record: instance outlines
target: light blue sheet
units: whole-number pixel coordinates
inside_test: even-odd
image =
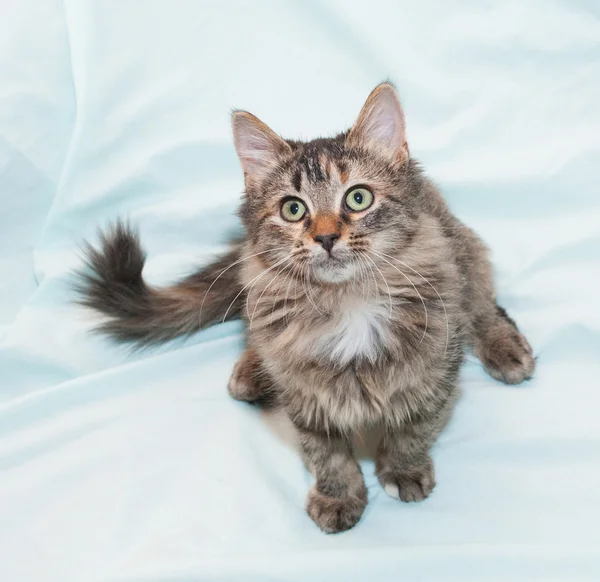
[[[4,582],[71,581],[367,581],[600,580],[600,125],[600,7],[594,1],[510,2],[203,2],[195,0],[23,0],[0,7],[0,580]],[[508,388],[489,378],[474,359],[462,371],[463,395],[452,422],[435,449],[438,486],[428,501],[407,506],[387,497],[375,481],[371,459],[362,461],[371,500],[358,527],[338,536],[324,536],[305,515],[302,506],[311,481],[290,441],[289,428],[281,419],[228,399],[225,386],[241,346],[241,326],[236,322],[215,327],[186,342],[136,356],[88,334],[92,317],[68,304],[67,272],[78,264],[77,244],[116,216],[128,215],[140,227],[149,256],[146,274],[153,283],[164,283],[218,252],[239,223],[233,214],[243,186],[230,137],[228,108],[250,109],[286,137],[311,137],[348,128],[372,87],[388,75],[397,81],[406,111],[410,149],[439,183],[456,213],[479,231],[494,250],[500,301],[519,323],[539,355],[537,376],[525,386]]]

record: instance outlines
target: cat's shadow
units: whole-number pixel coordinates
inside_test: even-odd
[[[260,416],[266,426],[282,443],[300,453],[300,446],[297,432],[291,421],[283,410],[266,407],[258,407]],[[359,432],[354,440],[354,453],[356,458],[360,460],[367,459],[371,460],[375,458],[377,449],[383,433],[381,426],[373,426]]]

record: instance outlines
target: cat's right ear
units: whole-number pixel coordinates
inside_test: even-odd
[[[271,170],[277,166],[282,156],[291,152],[291,148],[286,142],[255,116],[245,111],[236,110],[232,114],[232,125],[235,148],[243,170],[246,183],[256,182],[265,177]]]

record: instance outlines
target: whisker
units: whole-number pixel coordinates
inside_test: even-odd
[[[362,298],[363,302],[367,302],[368,296],[365,290],[368,290],[365,285],[366,281],[365,273],[366,275],[365,263],[360,255],[357,252],[356,257],[359,263],[360,273],[360,277],[362,284]]]
[[[231,308],[240,295],[249,287],[254,285],[260,278],[273,269],[285,261],[289,259],[289,257],[285,257],[270,267],[264,270],[241,289],[238,293],[234,298],[227,309],[223,318],[221,322],[224,322]]]
[[[391,320],[392,314],[392,299],[389,286],[387,280],[375,262],[367,255],[365,255],[366,257],[377,270],[380,274],[384,281],[386,285],[387,290],[389,299],[389,314]]]
[[[263,290],[256,303],[252,315],[249,319],[250,319],[250,324],[249,329],[251,329],[255,313],[261,298],[269,287],[276,279],[281,272],[286,268],[295,256],[295,254],[290,255],[292,256],[287,257],[287,260]],[[250,288],[247,295],[246,300],[246,306],[247,312],[249,315],[249,300],[253,287],[258,283],[258,279]],[[281,262],[277,263],[281,265]],[[274,267],[278,265],[274,265]]]
[[[319,314],[324,314],[317,306],[313,300],[310,291],[310,287],[308,287],[304,284],[310,285],[307,274],[308,274],[308,259],[306,259],[304,263],[303,276],[302,283],[303,281],[303,287],[305,291],[307,297],[314,308]]]
[[[300,272],[296,278],[295,281],[295,291],[296,291],[294,299],[294,310],[296,311],[298,308],[298,300],[299,292],[298,294],[297,284],[302,281],[299,279],[301,272]],[[289,319],[290,318],[286,319],[286,324],[289,325]]]
[[[283,283],[278,290],[277,294],[273,302],[273,304],[270,316],[272,317],[274,312],[275,306],[276,306],[279,299],[279,297],[285,283],[288,282],[288,287],[289,287],[289,283],[288,281],[291,279],[293,272],[294,271],[290,270],[285,277]],[[285,308],[286,302],[286,301],[285,300],[283,305]]]
[[[290,287],[293,280],[296,287],[297,283],[297,277],[295,273],[292,277],[293,271],[290,271],[290,279],[287,286],[286,290],[286,294],[284,300],[284,306],[287,307],[287,303]],[[285,317],[285,321],[287,327],[289,324],[289,313],[286,312]],[[296,291],[294,299],[295,303],[294,305],[294,309],[297,309],[297,298],[298,294]]]
[[[310,278],[307,277],[307,283],[309,291],[310,291],[310,295],[314,298],[312,284]],[[320,314],[323,314],[327,312],[320,310],[318,307],[317,310]]]
[[[423,335],[421,339],[421,344],[424,339],[427,332],[428,324],[428,315],[427,310],[424,299],[411,279],[392,263],[374,251],[369,251],[373,254],[383,260],[399,272],[403,276],[407,279],[419,297],[422,303],[424,311],[425,317],[425,326]]]
[[[271,280],[265,287],[259,297],[254,307],[250,320],[249,329],[252,329],[252,325],[254,317],[260,301],[267,290],[276,279],[279,275],[287,266],[292,259],[292,257],[288,257],[287,261],[283,265],[276,273],[271,279]],[[247,309],[249,309],[249,303],[250,293],[248,293],[246,301]]]
[[[303,272],[304,276],[305,287],[304,287],[307,297],[318,313],[322,314],[323,312],[317,305],[314,300],[312,292],[312,288],[310,284],[309,273],[309,259],[305,259],[305,268]]]
[[[200,325],[203,322],[201,317],[204,303],[205,303],[207,296],[210,291],[219,278],[227,271],[236,265],[244,261],[257,256],[265,254],[269,252],[273,252],[284,249],[284,246],[275,249],[271,249],[260,252],[247,255],[239,259],[232,263],[219,273],[219,274],[213,281],[210,285],[205,293],[200,307],[198,321]]]
[[[366,264],[370,271],[372,278],[375,290],[375,297],[379,296],[378,295],[378,289],[379,289],[376,277],[372,267],[370,263],[370,261],[367,261],[368,257],[364,253],[360,253],[360,255],[365,257],[365,260]]]
[[[446,343],[444,355],[446,355],[449,343],[449,323],[447,311],[445,304],[441,296],[433,284],[425,277],[415,269],[410,266],[402,261],[396,258],[386,254],[382,253],[383,255],[388,257],[398,262],[404,266],[412,271],[423,279],[434,291],[438,297],[442,305],[444,311],[446,323]]]

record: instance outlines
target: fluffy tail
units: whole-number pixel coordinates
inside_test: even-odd
[[[239,316],[244,297],[240,292],[242,288],[237,278],[238,266],[232,266],[239,258],[239,249],[234,250],[216,262],[183,279],[171,287],[160,289],[151,288],[143,281],[142,272],[146,256],[140,245],[138,234],[123,222],[117,222],[107,233],[101,233],[100,248],[95,248],[86,243],[85,250],[87,269],[79,273],[76,287],[80,304],[93,309],[108,317],[107,321],[99,325],[98,330],[119,341],[142,347],[167,341],[177,337],[190,335],[223,319],[233,319]]]

